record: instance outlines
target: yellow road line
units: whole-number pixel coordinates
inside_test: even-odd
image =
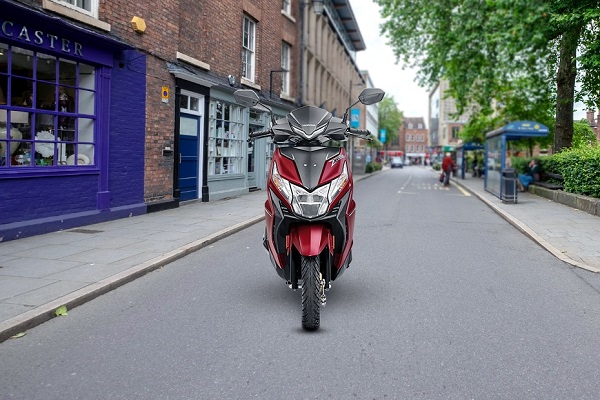
[[[471,196],[471,194],[463,189],[461,186],[457,185],[454,186],[456,187],[466,196]]]

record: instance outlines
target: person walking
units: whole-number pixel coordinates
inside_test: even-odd
[[[450,176],[453,171],[455,167],[455,163],[450,153],[446,153],[446,154],[442,162],[442,169],[444,173],[444,181],[443,183],[444,187],[448,187],[450,184]]]

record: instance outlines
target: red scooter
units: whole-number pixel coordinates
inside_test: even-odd
[[[381,89],[367,88],[359,96],[359,100],[347,108],[343,118],[333,117],[329,111],[313,106],[307,106],[296,109],[283,118],[276,120],[272,117],[271,129],[249,133],[249,141],[269,136],[277,146],[269,169],[265,207],[266,225],[263,243],[277,272],[294,290],[301,287],[302,327],[308,330],[318,329],[320,325],[320,307],[326,304],[325,291],[329,289],[332,282],[342,274],[351,262],[355,213],[352,173],[347,154],[343,147],[332,147],[325,145],[330,141],[344,142],[351,135],[372,141],[370,131],[349,128],[348,123],[348,110],[359,102],[368,105],[381,101],[385,95]],[[260,102],[258,95],[253,90],[238,90],[233,94],[237,102],[248,107],[259,105],[270,110],[268,106]]]

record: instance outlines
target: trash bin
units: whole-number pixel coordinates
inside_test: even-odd
[[[513,168],[507,168],[502,171],[502,193],[501,200],[506,203],[507,202],[517,203],[518,192],[517,189],[517,182],[516,182],[518,178],[516,170]]]

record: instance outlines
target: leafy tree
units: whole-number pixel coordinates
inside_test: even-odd
[[[534,119],[544,123],[554,112],[556,116],[554,142],[555,151],[570,146],[572,138],[574,101],[585,100],[588,106],[600,105],[600,34],[597,22],[600,18],[600,3],[596,0],[441,0],[426,2],[407,0],[375,0],[381,7],[381,14],[385,21],[380,28],[386,34],[398,60],[419,69],[419,82],[425,86],[430,86],[442,79],[448,79],[450,87],[449,94],[456,99],[459,114],[472,105],[477,105],[475,117],[482,119],[473,126],[493,123],[501,124],[516,119]],[[575,93],[576,79],[581,85],[581,89]],[[498,110],[491,100],[497,100],[501,106]]]
[[[584,118],[583,120],[574,122],[574,131],[572,144],[572,148],[575,149],[591,145],[595,145],[597,142],[597,138],[594,132],[589,125],[588,121]]]
[[[403,115],[401,111],[399,111],[397,104],[392,96],[386,95],[383,100],[379,104],[378,111],[379,129],[384,129],[386,132],[386,140],[385,144],[388,144],[394,141],[398,138],[398,133],[402,123]]]

